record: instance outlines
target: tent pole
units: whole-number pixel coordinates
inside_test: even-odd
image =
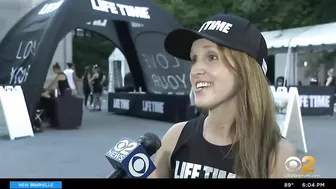
[[[283,86],[286,86],[286,83],[288,86],[288,78],[289,66],[290,62],[291,50],[292,50],[290,44],[290,40],[289,42],[287,54],[285,69],[284,79]]]

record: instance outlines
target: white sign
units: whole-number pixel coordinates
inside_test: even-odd
[[[297,149],[307,153],[307,146],[306,142],[304,129],[302,120],[299,97],[298,91],[296,87],[292,87],[288,89],[287,87],[278,87],[276,91],[274,86],[271,86],[271,90],[273,94],[274,100],[276,105],[278,122],[282,136],[286,138],[286,140],[290,141]]]
[[[146,19],[150,19],[150,16],[148,10],[150,9],[147,7],[142,7],[129,5],[121,4],[103,0],[89,0],[91,1],[91,5],[93,9],[98,11],[107,12],[117,15],[119,15],[119,14],[123,16],[138,18]]]
[[[1,130],[6,132],[0,134],[9,134],[10,139],[13,140],[17,138],[25,137],[29,136],[33,137],[34,135],[27,108],[23,92],[20,86],[14,86],[16,87],[8,86],[0,86],[0,99],[1,109],[0,107],[1,112],[0,116],[3,116],[2,120],[5,122],[1,122],[0,125]]]

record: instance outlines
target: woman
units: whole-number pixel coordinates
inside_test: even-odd
[[[67,79],[66,75],[63,73],[61,68],[59,64],[55,63],[53,66],[53,70],[56,75],[55,79],[54,80],[44,91],[41,95],[43,97],[40,99],[40,103],[38,108],[39,110],[43,110],[43,121],[47,121],[50,125],[52,122],[53,116],[53,112],[54,108],[53,107],[53,103],[51,99],[51,95],[55,96],[55,97],[63,95],[68,91],[69,94],[71,94],[71,90],[69,85]],[[33,128],[35,132],[39,132],[43,131],[44,128],[38,123],[40,122],[34,122],[34,124]],[[54,93],[55,89],[57,89],[57,94]]]
[[[269,86],[265,77],[266,69],[267,48],[266,43],[258,29],[243,18],[230,15],[219,14],[210,18],[203,24],[198,32],[184,29],[178,29],[171,32],[165,40],[165,47],[168,53],[179,58],[192,61],[190,76],[191,84],[195,94],[195,104],[200,108],[210,110],[208,114],[186,122],[177,123],[169,129],[162,139],[162,145],[156,155],[156,169],[150,177],[155,178],[234,178],[238,177],[247,178],[259,178],[284,177],[286,173],[285,164],[287,158],[296,155],[296,150],[286,141],[282,139],[276,119],[276,115]]]
[[[54,94],[58,96],[65,94],[68,89],[69,92],[70,88],[66,75],[63,72],[58,62],[53,65],[53,70],[56,75],[56,76],[53,82],[46,88],[45,92],[42,93],[42,96],[49,98],[51,97],[50,94],[50,93],[54,91],[54,89],[58,89],[57,92],[59,94]]]
[[[328,77],[325,83],[326,86],[336,86],[336,77],[334,75],[334,69],[332,68],[330,69],[329,69],[327,73]]]
[[[96,64],[93,68],[93,75],[90,80],[91,84],[92,82],[93,92],[94,101],[93,106],[93,111],[101,111],[101,97],[103,90],[103,84],[105,80],[105,76],[100,72],[100,69]]]
[[[91,78],[91,75],[90,70],[91,70],[90,66],[86,66],[85,69],[83,76],[83,86],[84,98],[85,96],[84,101],[86,108],[87,106],[88,99],[90,96],[90,104],[91,106],[93,102],[92,89],[92,84],[89,82]]]

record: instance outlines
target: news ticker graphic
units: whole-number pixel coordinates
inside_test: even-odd
[[[39,181],[10,181],[10,189],[62,189],[62,182],[58,181],[57,182]]]
[[[165,185],[168,187],[175,187],[184,183],[189,186],[194,184],[198,187],[203,188],[214,188],[219,186],[217,185],[226,185],[231,187],[229,188],[259,188],[265,186],[265,187],[274,189],[281,188],[321,188],[336,189],[336,179],[303,179],[299,178],[293,179],[209,179],[198,179],[195,181],[189,181],[192,179],[104,179],[89,179],[60,179],[53,181],[46,180],[40,181],[45,179],[32,179],[33,181],[10,181],[16,183],[23,183],[28,184],[32,183],[36,184],[47,183],[61,183],[60,187],[56,187],[57,185],[53,184],[53,188],[49,186],[52,189],[75,189],[79,188],[88,189],[110,189],[120,184],[122,186],[128,188],[132,188],[135,184],[141,188],[142,186],[149,189],[153,188],[157,189],[157,186],[161,186]],[[47,189],[47,185],[41,185],[38,188],[37,185],[19,185],[22,187],[11,187],[11,189]],[[0,188],[4,189],[8,188],[9,183],[9,179],[1,179],[0,184]],[[18,186],[17,184],[12,186]]]

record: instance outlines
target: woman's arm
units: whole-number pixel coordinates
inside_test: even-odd
[[[171,170],[171,163],[170,161],[172,152],[174,151],[176,144],[183,128],[185,127],[186,122],[180,122],[171,127],[163,137],[161,142],[162,144],[160,148],[156,154],[155,159],[156,170],[148,177],[151,178],[168,178],[172,175],[170,174]]]
[[[63,75],[57,75],[51,84],[46,88],[46,92],[49,92],[57,87],[57,85],[58,81],[64,78],[64,77],[61,76]]]
[[[91,80],[91,75],[89,74],[85,77],[87,77],[88,84],[91,92],[93,91],[93,88]]]
[[[104,74],[102,78],[101,84],[103,87],[103,84],[106,78]]]
[[[94,81],[93,80],[97,78],[97,74],[93,74],[89,81],[90,83]]]
[[[326,86],[329,86],[332,81],[333,78],[332,77],[328,77],[326,84]]]

